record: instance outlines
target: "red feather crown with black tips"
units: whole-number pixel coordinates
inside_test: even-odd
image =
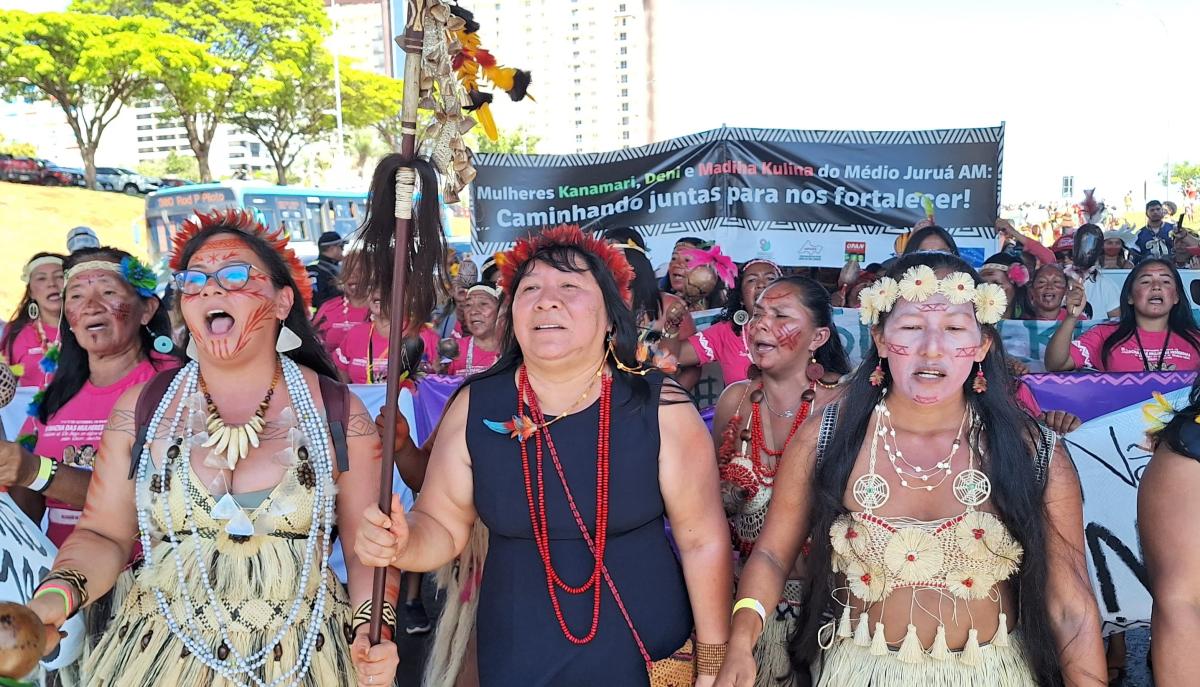
[[[217,210],[207,214],[197,212],[195,218],[185,221],[179,231],[172,238],[173,247],[168,267],[175,273],[187,268],[180,260],[184,249],[191,240],[203,230],[219,226],[233,233],[239,233],[259,238],[265,242],[282,257],[303,299],[305,307],[311,307],[312,299],[312,284],[304,266],[294,252],[288,245],[288,237],[284,228],[273,231],[269,230],[248,211],[239,209],[221,211]]]
[[[604,264],[613,277],[622,299],[628,305],[632,303],[631,286],[634,276],[633,269],[625,257],[623,251],[613,247],[600,238],[584,233],[578,225],[562,225],[542,231],[536,235],[519,240],[512,249],[495,255],[500,272],[500,285],[510,297],[514,278],[520,269],[538,252],[549,247],[571,247],[595,256]]]

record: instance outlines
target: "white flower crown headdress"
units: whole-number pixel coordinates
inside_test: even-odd
[[[955,305],[973,302],[977,321],[983,324],[994,324],[1002,320],[1008,304],[1007,296],[1000,286],[988,283],[976,285],[972,276],[964,272],[954,272],[939,280],[933,269],[925,264],[909,268],[898,282],[890,277],[884,277],[861,292],[860,320],[863,324],[873,326],[879,323],[881,313],[890,312],[898,299],[903,298],[911,302],[923,302],[939,292]]]

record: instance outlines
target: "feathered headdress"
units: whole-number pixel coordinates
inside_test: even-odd
[[[612,275],[624,302],[631,304],[631,286],[634,275],[633,270],[622,251],[610,245],[604,240],[582,232],[578,225],[562,225],[521,240],[511,249],[496,255],[496,262],[500,271],[500,285],[510,296],[514,278],[521,268],[538,252],[551,247],[571,247],[595,256],[605,265]]]
[[[470,11],[453,4],[449,10],[462,21],[462,27],[453,33],[460,48],[459,52],[453,55],[452,66],[471,101],[463,108],[475,114],[486,135],[493,141],[498,140],[498,130],[489,108],[493,98],[492,94],[480,90],[478,82],[480,75],[496,87],[507,92],[513,101],[519,101],[525,98],[531,81],[531,73],[517,68],[500,66],[494,56],[482,47],[478,32],[480,26]]]
[[[727,288],[733,288],[737,275],[737,267],[729,256],[724,255],[719,245],[714,245],[708,249],[696,248],[688,249],[682,252],[688,263],[689,268],[693,269],[707,265],[712,268],[714,272]]]
[[[197,212],[195,218],[185,221],[182,227],[172,238],[173,247],[168,267],[175,273],[186,268],[181,259],[185,248],[198,234],[207,229],[218,227],[228,231],[256,237],[265,242],[282,257],[303,299],[305,307],[311,307],[312,299],[312,284],[304,266],[289,245],[286,230],[282,227],[274,232],[268,229],[246,210],[237,209],[222,211],[218,210],[206,214]]]

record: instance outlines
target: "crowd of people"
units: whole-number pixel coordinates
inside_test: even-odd
[[[1200,335],[1179,270],[1189,242],[1153,202],[1132,245],[1092,224],[1049,242],[1001,219],[1002,249],[976,269],[962,258],[951,234],[928,221],[913,229],[887,263],[822,272],[756,259],[739,265],[700,238],[681,238],[660,278],[637,231],[614,226],[592,235],[572,226],[547,229],[482,262],[451,258],[444,267],[447,293],[428,316],[393,321],[379,288],[363,279],[362,256],[335,234],[321,236],[319,262],[303,266],[280,233],[237,211],[198,216],[175,237],[169,294],[160,298],[154,273],[130,253],[95,243],[31,257],[21,276],[28,287],[0,345],[23,385],[39,387],[20,437],[0,443],[0,484],[60,549],[29,606],[53,629],[85,609],[90,627],[82,660],[54,677],[62,684],[388,685],[400,662],[392,632],[427,630],[417,574],[435,572],[450,588],[431,651],[430,685],[978,686],[1107,684],[1124,665],[1116,640],[1106,653],[1086,563],[1080,482],[1059,438],[1080,425],[1071,414],[1038,405],[997,331],[1005,319],[1058,321],[1044,358],[1047,370],[1158,371],[1200,369]],[[1185,646],[1200,629],[1193,612],[1197,548],[1186,528],[1166,526],[1190,509],[1187,487],[1200,481],[1199,383],[1188,405],[1160,431],[1139,503],[1139,525],[1155,599],[1153,665],[1158,685],[1188,685],[1200,666]],[[395,375],[416,384],[433,373],[462,378],[431,437],[417,446],[400,419],[394,456],[382,456],[382,422],[344,384],[378,384]],[[375,505],[379,460],[392,461],[418,499],[406,514],[397,497],[387,515]],[[873,341],[864,359],[854,366],[834,325],[834,307],[856,308]],[[382,642],[368,642],[372,573],[387,569]],[[722,390],[707,426],[691,392],[702,375],[719,377]],[[1105,269],[1130,269],[1119,293],[1100,276]],[[338,545],[345,555],[344,579],[329,564]],[[403,328],[401,351],[390,350],[392,327]],[[712,325],[697,327],[700,312],[719,310]]]

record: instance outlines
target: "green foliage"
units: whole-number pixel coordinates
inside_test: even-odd
[[[386,76],[356,69],[349,60],[342,59],[340,73],[341,77],[344,124],[353,127],[373,127],[390,150],[398,149],[400,134],[400,119],[399,114],[403,92],[403,81]]]
[[[137,171],[144,175],[158,177],[178,177],[194,181],[199,179],[199,166],[195,157],[188,155],[181,155],[175,151],[170,151],[165,158],[143,161],[137,167]]]
[[[310,33],[309,39],[279,46],[260,72],[248,80],[248,88],[241,90],[231,102],[230,122],[251,133],[263,143],[276,168],[277,184],[284,185],[288,182],[287,172],[303,148],[316,139],[335,129],[332,58],[320,44],[318,30],[301,27],[300,31]]]
[[[168,34],[162,22],[136,17],[116,17],[70,13],[44,13],[36,15],[18,11],[5,11],[0,13],[0,81],[9,89],[30,87],[62,108],[84,159],[88,188],[95,188],[95,153],[105,129],[119,113],[123,104],[148,95],[152,84],[163,75],[164,66],[162,56],[181,49],[180,39]]]
[[[499,133],[499,140],[493,142],[483,134],[478,126],[469,133],[467,144],[473,151],[480,153],[529,154],[535,154],[537,145],[540,141],[540,137],[527,133],[522,125],[508,131],[501,129]]]
[[[37,157],[37,148],[32,144],[23,142],[7,141],[4,135],[0,132],[0,153],[3,153],[15,156],[30,157]]]
[[[147,15],[163,20],[172,34],[191,40],[190,48],[170,56],[171,68],[165,71],[160,81],[168,116],[180,120],[187,131],[189,142],[198,161],[201,181],[211,181],[208,158],[219,123],[230,121],[230,111],[235,101],[246,101],[256,78],[262,78],[273,61],[284,59],[297,49],[318,49],[330,27],[320,0],[77,0],[72,6],[75,11],[114,15]]]
[[[1200,163],[1193,164],[1188,161],[1172,164],[1171,183],[1183,185],[1190,181],[1200,182]],[[1160,173],[1160,180],[1166,175]]]

